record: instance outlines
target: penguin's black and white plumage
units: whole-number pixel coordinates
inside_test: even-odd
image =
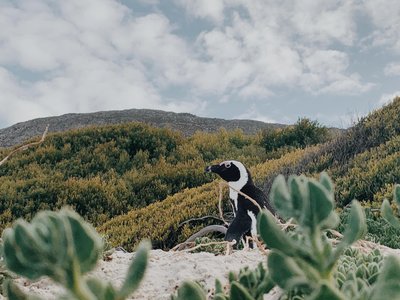
[[[257,227],[256,222],[259,209],[256,205],[234,190],[240,191],[255,200],[259,204],[262,209],[265,208],[269,209],[275,216],[275,212],[262,190],[255,186],[248,170],[241,162],[233,160],[229,160],[216,165],[207,166],[205,170],[207,172],[212,172],[218,174],[223,179],[228,182],[230,189],[229,194],[234,214],[234,218],[227,230],[225,240],[239,242],[244,235],[249,236],[257,236]]]

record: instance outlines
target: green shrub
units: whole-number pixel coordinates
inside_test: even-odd
[[[329,136],[328,130],[326,127],[322,126],[316,121],[312,121],[306,118],[300,118],[295,125],[286,127],[279,129],[268,129],[263,131],[261,143],[265,149],[267,153],[273,152],[281,148],[303,148],[307,146],[318,144],[322,143],[327,141]]]
[[[185,137],[168,129],[161,129],[138,123],[95,127],[48,135],[44,143],[37,148],[18,153],[0,168],[0,231],[9,226],[12,221],[20,217],[30,220],[39,210],[56,210],[68,204],[87,220],[96,226],[101,224],[113,217],[164,199],[187,188],[197,187],[211,181],[211,177],[204,174],[204,166],[213,162],[223,160],[227,157],[239,159],[249,166],[265,161],[265,153],[259,143],[259,136],[246,136],[240,131],[227,132],[225,129],[215,133],[197,133],[191,137]]]
[[[215,287],[213,295],[213,300],[262,300],[264,294],[268,293],[273,287],[274,285],[267,271],[261,263],[260,263],[255,270],[251,270],[247,267],[240,270],[238,274],[231,272],[228,274],[229,282],[228,286],[223,287],[220,281],[216,279]],[[193,282],[184,282],[178,290],[176,295],[172,295],[171,298],[173,300],[206,299],[206,292],[201,286]]]
[[[366,240],[392,248],[396,249],[400,248],[400,229],[396,229],[391,225],[383,218],[379,212],[373,212],[370,208],[366,208],[365,211],[366,217],[366,221],[368,230],[364,238]],[[349,207],[345,207],[340,214],[340,222],[337,228],[338,231],[342,233],[344,232],[345,226],[344,226],[347,222],[350,211]]]

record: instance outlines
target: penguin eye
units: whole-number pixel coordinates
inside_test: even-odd
[[[231,167],[231,163],[229,162],[227,162],[224,164],[226,168],[230,168]]]

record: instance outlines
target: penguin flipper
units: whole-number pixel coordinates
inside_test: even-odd
[[[229,226],[226,233],[225,238],[226,241],[231,241],[236,240],[237,244],[239,242],[245,233],[249,232],[251,229],[251,225],[252,221],[250,217],[246,214],[242,212],[237,214],[235,218]]]

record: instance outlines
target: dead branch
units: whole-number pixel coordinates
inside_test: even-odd
[[[225,226],[219,225],[210,225],[203,228],[199,231],[194,234],[187,239],[186,242],[191,242],[195,241],[196,238],[201,237],[209,233],[214,232],[219,232],[225,234],[226,234],[227,229]]]
[[[214,232],[219,232],[225,234],[226,234],[227,229],[225,226],[221,225],[210,225],[205,227],[199,231],[190,236],[186,241],[182,243],[177,245],[171,250],[176,251],[180,251],[184,249],[188,246],[194,246],[194,242],[196,238],[201,237],[209,233]]]
[[[199,218],[192,218],[184,221],[179,224],[178,227],[179,228],[184,225],[193,221],[201,221],[209,218],[220,221],[224,222],[224,220],[219,218],[215,216],[210,215],[206,215],[208,216],[204,216]]]
[[[47,125],[45,130],[40,140],[39,141],[30,143],[19,147],[20,148],[15,149],[8,155],[2,160],[0,162],[0,166],[4,164],[11,156],[20,151],[22,151],[26,150],[31,147],[34,146],[38,145],[44,142],[45,139],[48,132],[49,125]]]
[[[230,224],[224,219],[223,215],[222,204],[223,195],[222,195],[223,182],[220,182],[219,185],[219,201],[218,206],[220,217],[223,220],[224,224],[228,226]]]
[[[194,247],[181,250],[180,251],[188,252],[193,251],[202,247],[204,247],[214,245],[218,245],[223,244],[227,245],[227,253],[225,254],[230,254],[229,252],[231,248],[229,247],[232,246],[236,243],[235,241],[231,242],[227,241],[221,241],[219,242],[213,242],[198,244],[198,245]]]

